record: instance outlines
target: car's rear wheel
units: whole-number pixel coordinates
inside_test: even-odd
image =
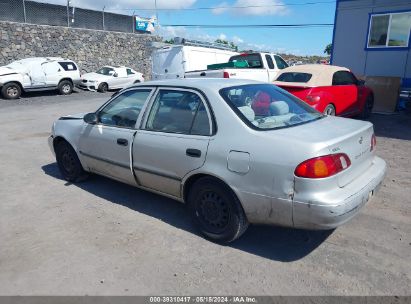
[[[206,237],[211,240],[218,242],[225,243],[231,242],[240,237],[245,231],[249,225],[241,205],[238,199],[231,189],[222,183],[215,179],[210,177],[205,177],[198,180],[191,188],[188,197],[188,203],[194,221],[202,233]]]
[[[134,84],[137,84],[141,82],[140,80],[136,80],[135,82],[134,80]]]
[[[63,176],[67,181],[74,182],[79,182],[85,180],[88,176],[87,172],[85,172],[81,164],[75,151],[69,143],[63,140],[57,143],[55,147],[56,157],[57,163],[60,171]]]
[[[18,99],[21,95],[21,88],[19,84],[12,82],[13,83],[8,83],[3,86],[1,91],[2,95],[5,99]]]
[[[369,95],[365,103],[361,113],[360,116],[361,119],[368,119],[371,114],[374,104],[374,100],[372,96],[370,95]]]
[[[63,80],[59,83],[58,87],[59,93],[62,95],[70,95],[73,91],[73,83],[71,81],[67,80]]]
[[[101,83],[98,88],[98,92],[103,93],[107,92],[108,90],[108,84],[106,83]]]
[[[331,116],[335,116],[336,115],[336,111],[334,106],[332,104],[328,104],[330,105],[327,105],[323,112],[323,114]]]

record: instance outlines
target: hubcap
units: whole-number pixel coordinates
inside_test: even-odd
[[[63,85],[62,89],[64,93],[69,93],[71,88],[70,85],[66,84],[64,85]]]
[[[335,115],[334,109],[332,107],[328,107],[325,111],[325,114],[328,115],[333,115],[331,116]]]
[[[199,206],[197,214],[201,222],[212,232],[218,233],[225,229],[228,224],[229,220],[229,208],[227,204],[223,198],[219,194],[212,191],[210,191],[203,194],[200,199]]]
[[[12,87],[7,88],[7,92],[8,96],[15,97],[18,95],[18,89],[16,87],[12,86]]]

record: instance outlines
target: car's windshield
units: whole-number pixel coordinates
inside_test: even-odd
[[[300,124],[309,122],[323,117],[323,115],[299,99],[287,92],[271,84],[252,84],[226,88],[220,90],[220,94],[223,98],[239,116],[243,120],[251,127],[255,129],[264,130],[289,127]]]
[[[98,74],[109,76],[113,74],[114,74],[114,69],[109,67],[104,67],[97,71]]]

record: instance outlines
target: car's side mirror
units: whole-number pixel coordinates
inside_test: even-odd
[[[89,124],[96,124],[98,120],[97,118],[97,114],[95,113],[90,113],[86,114],[83,118],[84,121]]]
[[[114,77],[118,77],[118,73],[114,73],[113,75]]]
[[[358,80],[358,85],[363,86],[365,85],[365,80]]]

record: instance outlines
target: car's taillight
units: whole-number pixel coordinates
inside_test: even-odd
[[[343,153],[337,153],[339,154],[334,154],[322,156],[306,160],[297,166],[294,172],[296,176],[306,178],[323,178],[332,176],[346,169],[351,165],[351,161],[347,155]]]
[[[230,76],[228,72],[223,72],[223,78],[230,78]]]
[[[314,95],[310,95],[306,96],[306,101],[311,102],[319,102],[320,100],[320,96]]]
[[[371,144],[370,151],[373,151],[375,148],[377,143],[375,134],[373,134],[371,138]]]

